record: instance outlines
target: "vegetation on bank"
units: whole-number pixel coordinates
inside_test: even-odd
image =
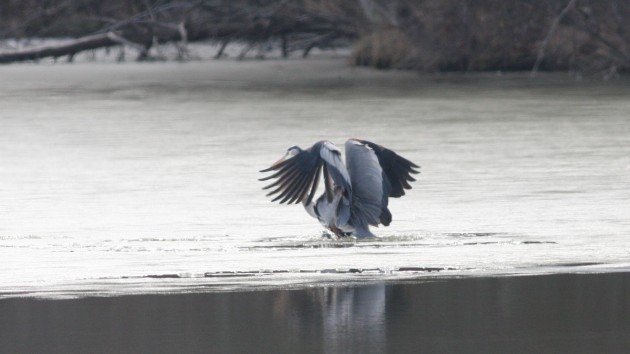
[[[32,49],[28,52],[3,48],[0,54],[0,62],[35,60],[44,56],[72,58],[79,51],[112,46],[133,46],[139,50],[138,60],[152,59],[152,49],[159,43],[174,42],[180,51],[180,59],[186,59],[186,46],[189,41],[210,40],[221,44],[215,57],[222,56],[226,46],[236,42],[244,44],[240,57],[252,50],[263,51],[273,47],[279,48],[285,57],[296,51],[306,57],[312,48],[352,44],[354,48],[351,60],[354,64],[386,69],[393,68],[429,71],[561,70],[585,73],[600,73],[606,76],[630,70],[630,2],[622,0],[294,0],[55,0],[8,0],[0,3],[0,39],[38,37],[70,37],[78,39],[61,48]]]

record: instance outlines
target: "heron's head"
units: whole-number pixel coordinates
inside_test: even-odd
[[[301,150],[298,146],[293,146],[289,148],[288,147],[285,157],[288,158],[292,157],[298,154]]]
[[[288,148],[284,156],[277,161],[272,165],[272,167],[276,166],[285,161],[295,156],[302,151],[298,146],[293,146],[289,148]]]
[[[302,149],[297,146],[293,146],[288,149],[287,150],[283,157],[274,163],[269,168],[261,170],[260,172],[268,172],[272,170],[277,170],[283,167],[284,166],[286,161],[297,155],[301,152],[302,152]],[[271,177],[272,178],[276,177],[275,176],[275,175]]]

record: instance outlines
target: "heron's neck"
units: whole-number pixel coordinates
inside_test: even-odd
[[[303,205],[308,214],[310,215],[314,218],[318,219],[317,215],[315,211],[315,203],[314,203],[311,201],[307,203],[307,199],[304,199],[302,202]]]

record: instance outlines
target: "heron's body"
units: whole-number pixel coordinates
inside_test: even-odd
[[[272,201],[295,203],[302,202],[306,211],[338,236],[353,235],[359,237],[373,237],[368,226],[389,225],[392,216],[388,208],[388,199],[392,197],[396,198],[405,194],[404,190],[412,188],[408,182],[416,180],[410,174],[418,173],[416,164],[381,146],[364,140],[350,139],[345,144],[345,164],[342,162],[340,150],[333,144],[327,141],[318,142],[308,149],[303,150],[298,147],[289,148],[284,158],[261,172],[277,171],[272,175],[260,180],[278,178],[264,189],[275,187],[268,195],[279,194]],[[313,202],[320,178],[320,173],[324,178],[324,193]]]
[[[336,212],[342,199],[342,194],[340,190],[338,193],[333,195],[333,199],[330,203],[326,197],[325,193],[318,198],[316,202],[312,202],[307,205],[304,201],[303,203],[307,213],[318,220],[323,226],[339,236],[345,236],[352,235],[355,231],[354,227],[348,223],[342,223],[338,222],[337,214]],[[369,237],[374,235],[365,235]]]

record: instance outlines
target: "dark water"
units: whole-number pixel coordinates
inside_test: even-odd
[[[67,300],[7,299],[0,301],[0,352],[131,352],[135,353],[180,352],[247,352],[251,353],[344,352],[368,353],[389,352],[454,352],[511,353],[515,352],[586,353],[622,352],[630,347],[630,273],[572,274],[518,277],[446,279],[416,283],[367,285],[354,287],[315,287],[306,289],[171,295],[147,295]]]

